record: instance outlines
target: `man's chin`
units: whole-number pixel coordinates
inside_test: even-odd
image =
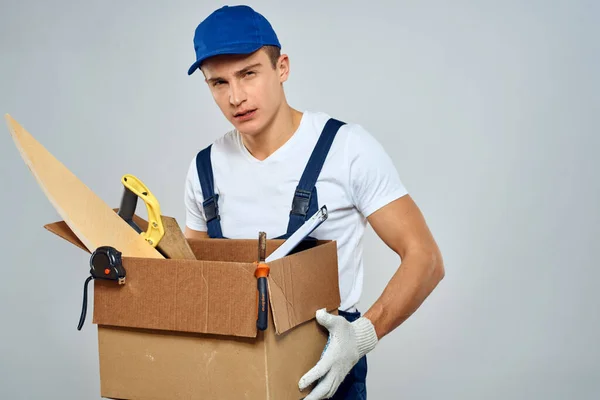
[[[232,123],[237,130],[244,135],[253,136],[260,132],[260,125],[259,121],[253,119],[253,120],[242,122],[236,121],[232,121]]]

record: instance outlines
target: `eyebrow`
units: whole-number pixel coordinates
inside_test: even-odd
[[[247,71],[260,66],[263,64],[259,62],[245,67],[238,71],[236,71],[234,75],[238,76],[242,75],[247,72]],[[225,80],[221,77],[213,77],[206,80],[209,82],[219,81],[220,80]]]

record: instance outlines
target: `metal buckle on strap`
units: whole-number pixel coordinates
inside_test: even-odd
[[[207,223],[215,219],[220,219],[218,205],[218,201],[219,195],[215,194],[208,198],[203,201],[203,206],[206,218]]]

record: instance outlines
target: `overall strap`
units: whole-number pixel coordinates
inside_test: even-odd
[[[288,236],[295,232],[305,221],[318,211],[318,202],[317,193],[315,185],[320,173],[328,153],[339,128],[346,123],[333,118],[330,118],[325,125],[301,177],[294,194],[286,236]]]
[[[214,194],[214,181],[211,160],[211,149],[212,145],[210,145],[199,152],[196,158],[196,164],[200,183],[204,199],[203,206],[206,219],[209,237],[214,238],[224,238],[221,229],[218,205],[218,194]]]

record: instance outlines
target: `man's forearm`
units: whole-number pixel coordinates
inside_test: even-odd
[[[413,314],[430,294],[444,276],[444,268],[440,253],[428,253],[423,251],[406,254],[400,266],[387,285],[382,294],[369,310],[364,314],[374,325],[378,338],[380,339],[395,329]]]

